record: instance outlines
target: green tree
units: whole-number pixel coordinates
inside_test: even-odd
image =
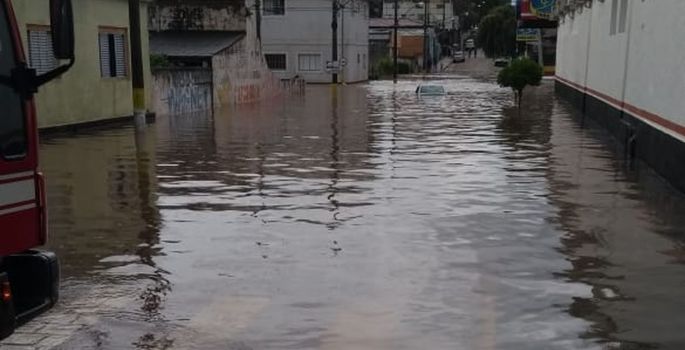
[[[512,2],[509,0],[471,0],[480,18],[484,18],[486,16],[494,9],[505,5],[509,6]]]
[[[516,15],[512,6],[508,5],[493,8],[486,16],[481,19],[478,30],[478,41],[486,56],[491,58],[504,57],[514,57],[516,46],[516,32],[517,24]]]
[[[503,87],[510,87],[514,91],[520,113],[523,92],[526,86],[536,86],[540,84],[543,74],[543,67],[536,62],[528,58],[518,58],[514,60],[506,67],[499,72],[497,79],[498,84]]]
[[[509,3],[511,1],[505,0],[452,0],[453,12],[459,16],[460,28],[462,30],[469,30],[479,23],[481,19],[489,13],[492,9]]]

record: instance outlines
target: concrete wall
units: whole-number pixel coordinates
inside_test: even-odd
[[[220,107],[255,102],[281,94],[279,81],[268,68],[260,51],[254,47],[255,41],[246,39],[212,58],[214,88],[214,99],[216,107]]]
[[[36,97],[39,127],[49,127],[102,120],[133,115],[132,89],[130,74],[125,78],[101,78],[99,55],[98,32],[99,26],[125,28],[130,48],[128,2],[117,0],[73,0],[75,20],[76,62],[73,68],[60,78],[42,87]],[[27,39],[28,34],[27,25],[49,25],[49,0],[25,0],[13,2],[26,52],[28,52]],[[148,44],[147,35],[143,35],[143,59],[146,86],[150,86],[151,78],[149,66]],[[146,2],[142,2],[141,18],[147,18]],[[146,94],[148,105],[151,99],[149,88]],[[141,29],[144,34],[148,32],[144,22]],[[130,68],[130,50],[128,62]]]
[[[560,25],[557,50],[557,76],[579,85],[587,87],[614,100],[615,104],[627,103],[680,126],[685,126],[685,99],[681,98],[685,87],[685,58],[685,41],[668,39],[685,33],[685,2],[677,0],[657,1],[629,1],[626,29],[624,33],[610,34],[612,1],[598,2],[571,17],[567,15]],[[655,123],[651,123],[657,128],[685,142],[685,136]]]
[[[264,53],[287,54],[287,69],[283,71],[273,71],[279,78],[288,79],[298,75],[308,82],[321,83],[327,83],[331,81],[331,75],[325,71],[325,62],[331,61],[332,53],[331,45],[332,39],[331,27],[332,15],[332,0],[285,0],[286,8],[284,16],[264,16],[262,28]],[[353,1],[354,5],[342,10],[338,22],[339,58],[346,58],[347,65],[339,78],[341,81],[352,82],[364,81],[368,79],[368,4],[363,1]],[[321,70],[315,71],[301,71],[298,66],[298,54],[321,54]]]
[[[685,127],[685,99],[682,94],[685,89],[685,41],[681,39],[685,33],[685,2],[676,0],[651,1],[632,1],[632,13],[630,45],[628,53],[629,57],[627,75],[626,100],[635,105]],[[681,140],[685,142],[685,135],[681,135]]]
[[[246,22],[246,17],[245,0],[226,0],[218,1],[196,0],[187,0],[182,2],[171,0],[157,0],[150,6],[149,25],[150,30],[156,31],[175,30],[192,30],[241,31],[245,30]]]
[[[685,33],[685,2],[678,0],[640,1],[593,1],[591,8],[579,8],[572,14],[562,16],[558,33],[557,56],[557,85],[559,93],[568,97],[588,115],[594,118],[616,136],[620,144],[626,149],[626,153],[643,159],[675,186],[685,191],[685,101],[682,97],[685,86],[685,42],[677,39]],[[620,7],[624,3],[628,4],[625,19],[625,28],[616,30],[612,29],[612,11],[616,10],[616,22],[621,23]]]
[[[171,115],[184,114],[212,109],[212,71],[208,68],[174,68],[170,69],[155,69],[153,76],[153,107],[158,115]]]
[[[151,31],[179,30],[190,31],[244,31],[244,37],[236,44],[212,57],[212,96],[214,108],[244,103],[249,103],[279,95],[281,91],[278,78],[268,69],[262,53],[261,45],[256,33],[256,15],[245,16],[250,10],[254,11],[255,4],[254,0],[223,0],[219,1],[193,0],[182,2],[167,0],[159,0],[152,6],[149,18]],[[160,105],[168,104],[179,107],[176,111],[188,112],[196,107],[189,103],[184,94],[180,102],[165,102],[160,99],[166,96],[173,96],[173,92],[184,87],[167,84],[168,80],[164,78],[157,81],[160,85],[155,87]],[[185,79],[173,80],[182,84],[186,81],[193,81]],[[169,113],[175,113],[173,108]]]

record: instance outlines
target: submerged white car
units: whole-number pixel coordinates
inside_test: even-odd
[[[446,95],[446,92],[443,86],[437,85],[423,85],[423,84],[418,86],[416,90],[416,94],[420,97],[427,96],[442,96]]]

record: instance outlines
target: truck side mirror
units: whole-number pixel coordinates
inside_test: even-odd
[[[51,28],[53,48],[54,54],[57,59],[73,60],[75,55],[74,34],[74,21],[72,4],[71,0],[50,0],[50,8]]]

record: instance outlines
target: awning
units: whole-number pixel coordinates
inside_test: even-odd
[[[230,31],[167,31],[163,32],[150,32],[150,53],[156,55],[162,55],[170,57],[211,57],[239,42],[246,34],[241,31],[232,32]]]

